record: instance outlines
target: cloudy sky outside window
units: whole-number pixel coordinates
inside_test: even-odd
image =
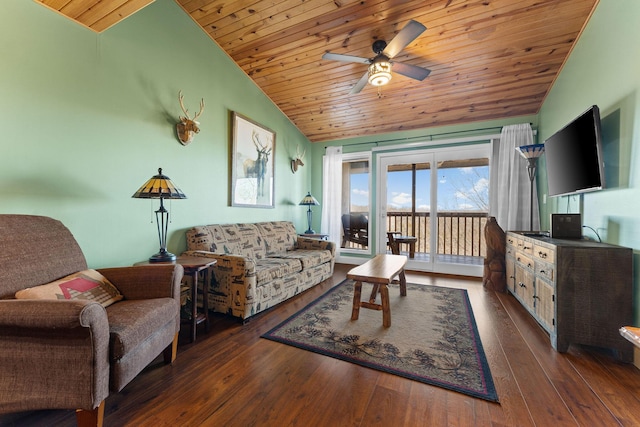
[[[477,166],[475,167],[445,168],[438,170],[438,209],[446,211],[488,211],[488,198],[489,170],[488,166]],[[411,171],[399,171],[387,173],[387,201],[389,210],[409,210],[411,206]],[[368,206],[369,201],[368,182],[368,174],[352,174],[351,179],[351,202],[352,210],[357,211],[358,206]],[[417,211],[425,212],[430,210],[429,184],[431,170],[416,170],[416,205]]]

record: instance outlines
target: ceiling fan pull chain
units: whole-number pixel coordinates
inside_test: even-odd
[[[382,87],[378,86],[378,98],[381,99],[382,97],[381,88]]]

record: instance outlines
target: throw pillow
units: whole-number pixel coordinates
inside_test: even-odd
[[[99,302],[104,308],[124,298],[114,285],[105,277],[96,270],[85,270],[47,284],[25,289],[19,291],[14,295],[18,299],[77,299],[90,300]]]

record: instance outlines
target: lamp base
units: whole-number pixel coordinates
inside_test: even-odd
[[[310,229],[309,229],[305,231],[304,234],[316,234],[314,230]]]
[[[175,261],[177,257],[173,254],[165,251],[166,252],[160,252],[154,255],[149,258],[149,262],[170,262]]]

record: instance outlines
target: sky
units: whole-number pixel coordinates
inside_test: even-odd
[[[487,211],[488,202],[489,166],[477,166],[475,167],[445,168],[438,170],[438,182],[437,186],[439,210]],[[388,210],[411,208],[411,171],[388,172],[387,195]],[[429,194],[431,170],[417,170],[416,175],[416,210],[421,211],[430,211],[430,198]],[[368,174],[353,174],[351,178],[351,197],[352,205],[365,206],[369,203],[368,190]]]

